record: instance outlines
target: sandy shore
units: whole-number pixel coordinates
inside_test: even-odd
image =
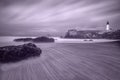
[[[54,38],[56,43],[97,43],[110,42],[120,41],[120,40],[108,39],[72,39],[58,38]]]
[[[111,44],[106,43],[104,44],[56,44],[52,43],[54,44],[37,44],[38,46],[42,48],[43,52],[41,56],[37,58],[33,59],[25,60],[17,63],[7,64],[1,65],[0,70],[0,80],[120,80],[120,52],[120,46],[118,46]]]

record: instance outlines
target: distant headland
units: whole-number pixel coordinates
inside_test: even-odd
[[[71,29],[67,31],[64,38],[75,38],[78,39],[76,38],[83,39],[120,39],[120,30],[113,30],[110,26],[108,21],[106,25],[106,30],[83,30]]]

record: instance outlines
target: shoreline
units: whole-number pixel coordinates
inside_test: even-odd
[[[119,69],[120,71],[120,66],[119,60],[120,62],[120,56],[119,52],[120,50],[120,46],[119,46],[112,44],[107,45],[105,44],[98,44],[94,45],[90,44],[57,44],[53,45],[45,44],[44,46],[40,45],[37,47],[41,47],[41,48],[43,51],[42,55],[39,57],[31,59],[21,61],[21,62],[10,64],[5,64],[0,66],[1,70],[0,71],[0,79],[3,80],[32,80],[40,80],[38,79],[45,80],[57,80],[55,79],[64,80],[82,80],[80,79],[87,80],[91,79],[96,80],[101,80],[101,79],[105,80],[109,80],[109,78],[112,80],[117,79],[115,80],[119,80],[120,78],[120,74]],[[95,75],[95,77],[93,76],[91,75]],[[97,75],[96,73],[97,70]],[[117,73],[118,75],[115,74]],[[102,77],[105,76],[107,77]],[[101,70],[102,68],[102,72]],[[87,72],[89,73],[86,73]],[[111,76],[112,75],[114,76]]]
[[[120,39],[81,39],[67,38],[53,37],[48,37],[50,38],[54,38],[55,40],[54,44],[55,43],[98,43],[111,42],[115,42],[120,41]],[[19,38],[27,38],[27,35],[26,37],[24,36],[25,37],[17,36],[12,37],[14,36],[3,36],[1,37],[0,38],[0,42],[7,42],[5,41],[9,42],[13,42],[14,39]],[[36,38],[34,37],[29,37],[32,38]],[[16,43],[16,42],[15,41],[15,43]]]
[[[72,39],[60,38],[53,38],[55,39],[55,43],[98,43],[111,42],[115,42],[120,41],[119,39],[74,39],[70,38]]]

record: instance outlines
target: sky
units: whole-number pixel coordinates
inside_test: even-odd
[[[5,35],[13,35],[17,36],[22,35],[55,35],[63,35],[69,29],[88,30],[104,30],[106,25],[106,22],[109,21],[110,23],[111,28],[116,29],[120,29],[120,0],[0,0],[0,35],[4,36]]]

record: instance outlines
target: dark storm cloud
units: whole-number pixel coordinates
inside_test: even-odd
[[[118,27],[120,24],[118,23],[117,23],[120,17],[120,5],[119,7],[120,1],[118,0],[0,0],[0,23],[2,27],[0,28],[0,30],[4,30],[7,32],[11,33],[10,29],[14,31],[15,32],[19,32],[22,30],[23,33],[27,30],[30,32],[56,32],[54,33],[60,32],[66,30],[70,28],[89,29],[95,28],[98,29],[104,29],[106,21],[109,20],[112,24],[110,25],[113,25],[118,24],[113,28],[120,28]],[[26,30],[23,30],[19,28],[21,25],[21,28],[26,29]],[[5,27],[2,26],[7,26]]]

